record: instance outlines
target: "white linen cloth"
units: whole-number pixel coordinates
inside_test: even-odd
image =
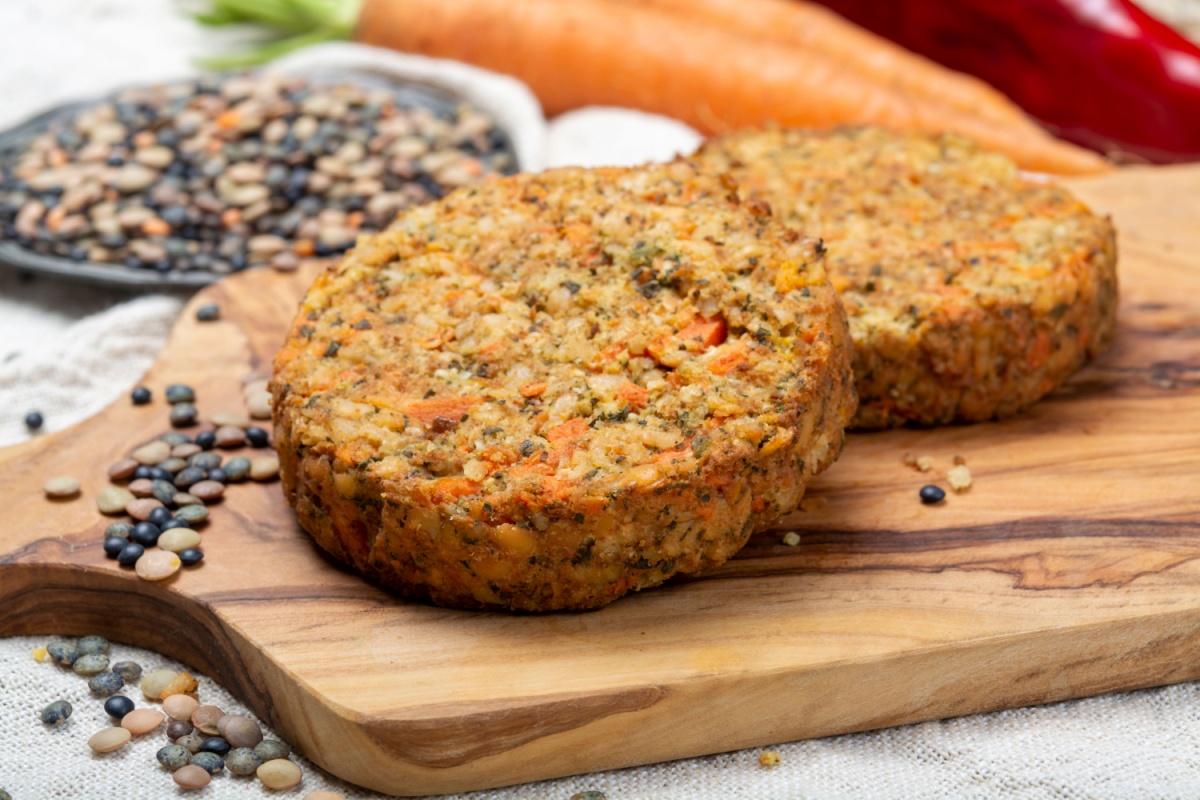
[[[603,791],[609,800],[730,800],[876,798],[1194,798],[1200,796],[1200,683],[1186,684],[744,751],[455,796],[464,800],[563,800],[587,789]],[[47,431],[80,421],[126,393],[152,361],[180,310],[182,297],[162,295],[133,297],[119,291],[61,284],[45,277],[24,283],[13,272],[0,270],[0,447],[28,438],[21,418],[35,407],[45,414]],[[99,93],[125,82],[147,81],[187,73],[192,57],[212,46],[213,37],[185,20],[168,0],[5,0],[0,3],[0,28],[7,42],[0,50],[0,128],[13,123],[53,102]],[[90,696],[84,679],[48,663],[36,664],[30,652],[51,640],[54,630],[42,636],[0,638],[0,786],[16,800],[89,799],[146,800],[182,796],[153,756],[166,741],[161,732],[143,737],[115,753],[96,757],[86,746],[87,737],[108,723],[100,701]],[[630,112],[599,108],[561,117],[550,126],[546,145],[549,164],[616,164],[665,157],[692,148],[697,135],[676,123]],[[279,795],[298,798],[315,789],[339,790],[347,799],[383,797],[345,784],[298,757],[306,772],[302,787]],[[254,779],[225,774],[198,795],[215,800],[272,796]],[[38,721],[39,710],[56,699],[68,699],[76,710],[66,725],[49,730]],[[232,713],[247,709],[203,675],[199,697]],[[133,659],[147,669],[175,664],[155,653],[117,644],[113,659]],[[762,767],[757,759],[764,748],[779,752],[778,766]],[[1174,0],[1195,12],[1195,0]]]

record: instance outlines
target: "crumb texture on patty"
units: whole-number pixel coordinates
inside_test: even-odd
[[[324,549],[368,575],[409,595],[451,606],[524,610],[583,609],[604,605],[622,594],[721,563],[757,531],[797,507],[807,481],[837,458],[855,406],[848,329],[837,295],[827,280],[818,244],[779,224],[761,204],[739,202],[727,182],[677,163],[633,170],[561,170],[489,181],[407,212],[388,230],[363,243],[311,286],[276,362],[272,390],[284,488],[304,527]]]
[[[854,370],[860,402],[855,427],[868,428],[981,421],[1015,414],[1046,395],[1107,346],[1113,330],[1117,299],[1116,246],[1113,227],[1058,185],[1026,181],[1007,157],[980,150],[962,137],[866,128],[846,128],[828,131],[770,129],[737,133],[706,142],[692,159],[705,170],[731,176],[745,196],[768,203],[782,221],[828,244],[827,270],[845,305],[855,346]]]

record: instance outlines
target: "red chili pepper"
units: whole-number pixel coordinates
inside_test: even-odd
[[[952,68],[978,76],[1000,90],[1058,136],[1117,158],[1163,163],[1200,160],[1200,48],[1127,0],[893,0],[818,0],[855,23]]]

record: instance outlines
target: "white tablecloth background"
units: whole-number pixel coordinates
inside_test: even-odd
[[[597,788],[611,800],[758,800],[762,798],[1194,798],[1200,796],[1200,684],[1187,684],[778,746],[780,765],[760,767],[758,749],[464,795],[475,800],[566,800],[575,792]],[[12,271],[0,270],[0,446],[28,438],[21,420],[27,410],[41,409],[49,431],[75,424],[127,392],[152,361],[178,313],[183,298],[66,285],[42,278],[24,282]],[[190,70],[190,59],[219,38],[188,23],[169,0],[3,0],[0,4],[0,128],[55,102],[105,91],[114,85],[181,75]],[[56,632],[44,636],[0,638],[0,786],[17,800],[174,797],[177,791],[153,754],[166,740],[153,734],[112,755],[94,756],[85,745],[87,737],[107,723],[100,702],[88,694],[85,681],[66,670],[33,661],[30,652]],[[636,161],[690,146],[690,133],[666,122],[597,111],[562,120],[550,128],[551,163]],[[270,796],[254,779],[238,779],[220,775],[202,795],[213,800]],[[307,769],[303,787],[281,795],[298,797],[318,787],[339,790],[349,798],[381,797],[346,785],[300,759]],[[38,721],[39,710],[55,699],[68,699],[76,708],[70,722],[49,730]],[[246,710],[218,686],[201,677],[201,698],[233,712]],[[171,663],[157,654],[118,644],[114,654],[151,668]],[[1192,20],[1200,19],[1195,0],[1154,0]]]

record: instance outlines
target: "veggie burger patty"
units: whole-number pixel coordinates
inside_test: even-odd
[[[958,136],[889,132],[875,127],[823,131],[773,129],[732,134],[705,143],[691,160],[703,169],[732,176],[747,197],[767,202],[782,221],[828,243],[827,269],[844,302],[855,347],[853,364],[860,404],[854,425],[860,429],[980,421],[1014,414],[1036,402],[1107,346],[1113,329],[1117,297],[1116,248],[1113,227],[1061,187],[1025,180],[1007,157],[982,151]]]
[[[285,490],[304,528],[332,555],[405,594],[456,607],[539,610],[594,608],[634,590],[721,563],[739,550],[749,535],[797,507],[807,481],[837,458],[855,405],[846,319],[822,263],[820,246],[776,222],[762,203],[740,203],[723,181],[678,162],[632,170],[564,170],[507,178],[458,190],[437,203],[414,208],[317,279],[304,300],[274,367],[273,402]]]

